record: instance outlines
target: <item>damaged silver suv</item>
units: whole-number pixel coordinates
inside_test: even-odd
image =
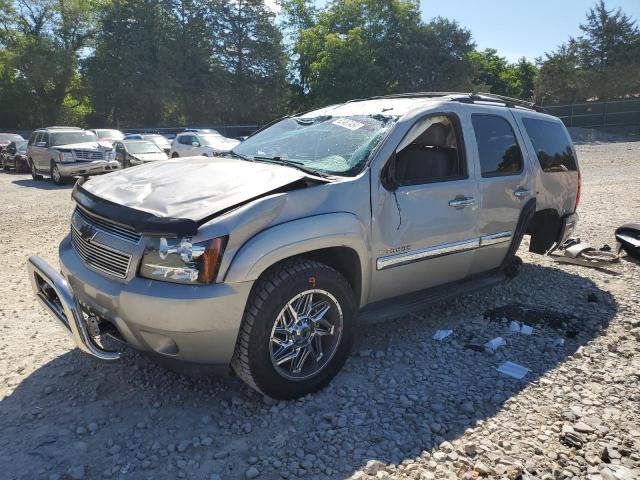
[[[84,352],[103,360],[117,360],[122,353],[104,348],[103,337],[108,334],[158,358],[198,364],[231,364],[240,377],[255,389],[276,398],[296,398],[324,387],[342,367],[359,332],[357,319],[392,307],[394,314],[436,298],[475,289],[513,273],[515,253],[524,235],[531,235],[530,250],[543,254],[570,235],[575,225],[581,180],[575,152],[564,124],[527,103],[492,95],[423,93],[380,97],[335,105],[277,121],[258,132],[223,156],[182,158],[147,164],[78,183],[72,194],[76,204],[69,233],[59,247],[61,274],[37,257],[29,258],[29,271],[35,294]]]

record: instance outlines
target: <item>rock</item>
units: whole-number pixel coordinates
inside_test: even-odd
[[[476,411],[475,410],[473,403],[466,401],[468,402],[464,402],[461,406],[461,411],[466,414],[472,414]]]
[[[576,423],[575,423],[573,427],[577,432],[583,433],[587,433],[587,434],[595,432],[594,428],[584,422],[580,421]]]
[[[476,462],[474,465],[474,470],[478,472],[481,476],[482,475],[486,476],[492,474],[493,470],[484,463],[480,462]]]
[[[73,466],[69,468],[67,472],[69,476],[72,480],[82,480],[85,476],[85,467],[83,466]]]
[[[366,474],[373,476],[376,476],[381,468],[385,466],[384,465],[383,463],[377,460],[372,460],[368,461],[363,470]]]
[[[466,455],[470,457],[474,457],[477,453],[476,447],[475,444],[467,443],[464,447],[464,451]]]
[[[245,478],[248,480],[252,479],[257,478],[260,474],[259,470],[256,467],[252,466],[245,472]]]

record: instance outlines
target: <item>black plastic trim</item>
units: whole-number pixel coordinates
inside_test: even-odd
[[[82,188],[82,179],[76,183],[72,193],[72,198],[81,206],[93,213],[106,219],[132,227],[138,233],[143,235],[176,237],[183,236],[194,236],[198,230],[198,223],[191,219],[167,217],[159,217],[147,212],[120,205],[95,195]]]

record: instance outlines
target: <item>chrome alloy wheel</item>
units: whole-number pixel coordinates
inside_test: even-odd
[[[271,361],[278,374],[289,380],[304,380],[318,374],[329,362],[339,347],[343,325],[343,314],[339,303],[331,293],[320,289],[311,289],[297,295],[286,304],[279,314],[272,329],[269,344]]]

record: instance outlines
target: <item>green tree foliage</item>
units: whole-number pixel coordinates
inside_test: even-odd
[[[0,126],[25,129],[55,123],[116,127],[264,123],[289,111],[300,111],[320,105],[369,96],[412,91],[481,91],[550,103],[616,98],[640,94],[640,32],[634,20],[620,10],[607,10],[602,0],[588,11],[579,35],[532,63],[524,58],[512,63],[493,49],[476,50],[470,31],[443,17],[423,22],[418,0],[330,0],[321,8],[315,0],[278,0],[279,16],[266,6],[265,0],[0,0]]]
[[[294,77],[298,91],[304,95],[305,106],[324,104],[360,97],[405,91],[464,88],[470,87],[472,66],[469,55],[473,48],[470,33],[454,22],[440,18],[426,24],[420,19],[419,2],[406,0],[335,0],[324,10],[318,13],[313,26],[298,29],[299,34],[294,47],[297,71]],[[309,19],[308,15],[298,15],[299,10],[290,8],[285,10],[291,24],[305,27],[304,22],[295,21],[300,17]],[[297,7],[302,2],[294,2]]]
[[[602,100],[619,98],[640,93],[640,32],[635,21],[619,9],[615,11],[607,10],[604,0],[600,0],[587,14],[585,23],[579,26],[583,34],[576,39],[572,38],[555,51],[545,54],[545,59],[539,59],[540,73],[536,86],[536,100],[546,103],[569,102],[597,99]]]
[[[533,98],[534,92],[534,82],[538,72],[537,66],[523,58],[514,64],[508,62],[506,58],[499,56],[495,49],[487,49],[473,52],[469,55],[475,67],[475,73],[474,83],[480,91],[529,100]]]
[[[14,108],[29,105],[28,112],[3,112],[6,115],[22,118],[32,124],[50,124],[66,115],[65,109],[77,102],[67,97],[78,89],[70,87],[76,83],[78,62],[83,49],[90,46],[96,31],[95,14],[99,5],[98,0],[19,0],[12,2],[0,2],[0,40],[4,59],[7,63],[3,64],[2,75],[3,97],[15,97],[19,95],[24,101],[17,103]]]

